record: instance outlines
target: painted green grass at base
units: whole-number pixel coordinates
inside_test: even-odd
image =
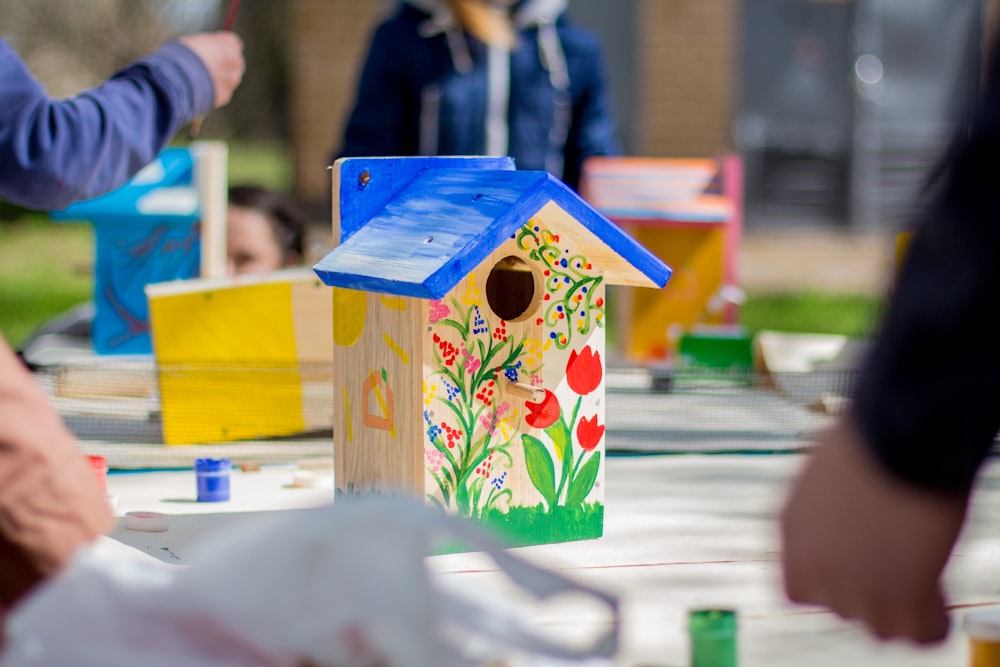
[[[509,548],[600,538],[603,534],[604,505],[600,503],[586,503],[572,508],[557,506],[551,514],[540,504],[534,507],[512,507],[509,511],[491,510],[479,523],[499,541]],[[460,542],[442,546],[434,552],[438,555],[467,552],[470,548]]]
[[[600,503],[585,503],[574,507],[556,506],[552,512],[547,511],[542,504],[534,507],[512,507],[506,512],[495,510],[489,511],[481,522],[511,546],[523,546],[571,541],[601,537],[603,533],[604,505]]]

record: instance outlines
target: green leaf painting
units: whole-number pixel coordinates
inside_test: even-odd
[[[539,439],[527,434],[522,436],[526,465],[530,480],[545,500],[549,508],[555,507],[556,501],[555,471],[551,456],[546,446]]]

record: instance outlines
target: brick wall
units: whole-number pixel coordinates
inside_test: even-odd
[[[642,0],[637,13],[638,62],[640,70],[636,105],[637,143],[645,155],[674,157],[715,155],[731,149],[730,128],[734,101],[738,24],[738,0]]]
[[[342,0],[289,0],[291,23],[292,100],[290,106],[296,195],[306,201],[326,202],[330,194],[329,158],[339,143],[346,116],[353,104],[356,82],[373,28],[385,12],[385,3]]]

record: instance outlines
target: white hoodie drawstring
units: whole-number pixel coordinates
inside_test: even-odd
[[[549,146],[545,161],[545,169],[551,173],[562,176],[564,171],[564,153],[571,122],[572,106],[568,68],[565,56],[554,21],[550,21],[539,25],[538,34],[539,50],[542,64],[549,74],[549,79],[553,89],[553,123],[549,133]]]
[[[556,25],[557,18],[566,10],[569,0],[534,0],[523,4],[513,15],[514,26],[523,29],[537,24],[539,53],[542,66],[547,71],[554,95],[553,106],[553,123],[549,133],[549,144],[545,162],[546,170],[557,175],[563,175],[565,147],[570,127],[572,110],[568,67]],[[506,49],[492,47],[488,53],[487,83],[486,152],[491,155],[501,155],[509,152],[509,130],[508,117],[510,86],[509,70],[510,54]],[[474,65],[464,33],[452,14],[439,0],[407,0],[431,14],[431,18],[419,25],[419,34],[426,39],[440,34],[445,35],[454,69],[460,74],[468,73]],[[420,150],[422,154],[431,155],[436,153],[439,135],[440,87],[434,85],[425,90],[422,97]]]
[[[456,71],[462,74],[469,72],[473,66],[472,58],[462,29],[448,9],[443,5],[438,5],[436,10],[431,13],[431,18],[424,22],[417,28],[421,37],[430,38],[440,34],[444,34],[448,45],[453,65]]]

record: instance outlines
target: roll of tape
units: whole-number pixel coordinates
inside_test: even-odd
[[[144,532],[163,532],[168,530],[169,526],[169,519],[168,515],[162,513],[145,511],[132,511],[125,514],[125,527],[129,530]]]
[[[293,486],[300,488],[329,487],[333,487],[333,476],[330,474],[323,474],[319,472],[310,470],[298,470],[294,472],[293,481]]]

